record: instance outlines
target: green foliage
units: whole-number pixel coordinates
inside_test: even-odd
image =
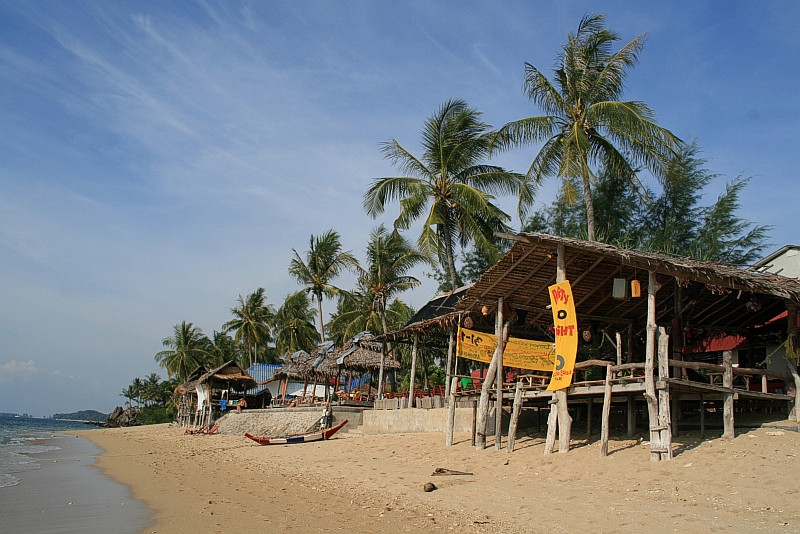
[[[276,313],[274,322],[276,351],[279,354],[291,354],[299,350],[311,351],[319,344],[319,336],[313,323],[314,319],[314,313],[305,291],[299,291],[287,297]]]
[[[345,268],[354,268],[358,265],[355,257],[349,252],[341,251],[340,235],[332,229],[319,236],[311,236],[305,262],[294,248],[293,250],[294,256],[290,263],[289,272],[306,290],[316,300],[319,325],[319,338],[320,342],[324,341],[324,334],[325,330],[322,309],[322,302],[323,296],[333,298],[342,291],[331,283],[337,278]]]
[[[464,247],[470,244],[482,252],[490,252],[494,246],[493,232],[507,230],[510,217],[494,203],[495,194],[520,194],[523,182],[520,175],[483,163],[489,156],[489,125],[480,121],[480,113],[459,99],[446,101],[439,110],[424,123],[421,138],[423,150],[422,156],[418,158],[393,139],[383,145],[383,157],[399,168],[402,176],[375,179],[364,196],[363,205],[369,216],[376,217],[383,213],[389,202],[397,201],[400,205],[400,213],[394,223],[395,229],[408,229],[416,221],[422,220],[422,231],[417,241],[417,247],[432,263],[435,258],[450,277],[451,285],[457,287],[462,284],[455,268],[455,250],[457,243]]]
[[[225,323],[222,327],[225,332],[235,331],[234,339],[242,348],[247,357],[247,361],[242,363],[246,367],[259,361],[260,348],[265,346],[272,341],[271,332],[271,325],[274,320],[275,310],[267,302],[264,288],[260,288],[248,295],[246,299],[239,295],[238,300],[239,305],[230,310],[235,318]]]
[[[174,421],[178,412],[166,406],[147,406],[142,408],[139,414],[139,419],[144,425],[167,423]]]
[[[646,189],[644,196],[625,188],[607,172],[600,173],[593,195],[600,240],[624,248],[661,252],[734,265],[745,265],[754,262],[766,246],[765,240],[769,227],[755,225],[737,216],[736,211],[740,208],[739,197],[750,179],[738,179],[728,184],[724,193],[711,206],[701,206],[702,190],[717,176],[704,168],[705,160],[698,157],[699,150],[695,144],[684,146],[670,165],[669,176],[660,195]],[[561,196],[539,215],[538,223],[545,222],[543,231],[567,237],[586,238],[579,222],[585,215],[585,205],[580,200],[571,205]]]
[[[664,178],[668,162],[681,142],[670,131],[660,127],[654,122],[654,113],[645,103],[638,101],[621,101],[627,70],[636,64],[644,43],[645,35],[641,35],[611,54],[611,45],[620,39],[618,35],[604,27],[604,15],[595,15],[582,18],[576,34],[570,34],[558,57],[553,83],[533,65],[525,64],[525,88],[528,98],[543,111],[544,115],[528,117],[504,125],[495,135],[492,142],[494,148],[500,150],[536,143],[542,145],[527,173],[527,188],[531,196],[546,177],[556,176],[562,180],[561,199],[569,206],[582,196],[585,207],[586,238],[596,240],[595,211],[592,193],[595,169],[604,168],[616,179],[633,189],[638,188],[637,169],[646,167],[659,179]]]

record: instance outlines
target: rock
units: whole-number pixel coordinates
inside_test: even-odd
[[[433,483],[429,482],[424,485],[423,490],[426,492],[431,492],[437,489],[437,488]]]
[[[139,420],[140,409],[137,407],[131,407],[125,410],[121,407],[117,406],[109,416],[106,426],[111,427],[118,427],[137,426],[143,423]]]

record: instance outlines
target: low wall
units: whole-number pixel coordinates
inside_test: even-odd
[[[448,420],[448,408],[421,409],[412,409],[380,410],[370,410],[363,413],[362,423],[358,430],[362,434],[377,434],[415,432],[446,432]],[[456,414],[454,432],[472,432],[473,408],[456,408]],[[488,426],[493,434],[494,423],[492,419]]]
[[[312,407],[254,409],[246,410],[242,413],[230,412],[216,422],[219,433],[235,435],[243,435],[247,433],[258,436],[281,437],[304,434],[319,430],[319,421],[322,416],[322,406]],[[333,405],[333,425],[337,424],[345,419],[349,421],[342,431],[357,427],[361,422],[363,409],[344,407],[338,407]]]

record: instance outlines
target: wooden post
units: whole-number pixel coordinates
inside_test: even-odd
[[[605,381],[601,427],[601,449],[600,453],[603,458],[608,455],[608,444],[610,429],[610,414],[612,398],[612,390],[611,377],[612,373],[611,366],[607,366]]]
[[[448,398],[449,399],[448,414],[448,424],[446,434],[446,446],[452,446],[455,422],[456,408],[456,400],[455,394],[457,389],[458,377],[453,377],[450,386]]]
[[[705,411],[704,396],[701,392],[700,397],[700,438],[703,439],[705,438]]]
[[[627,394],[627,437],[631,438],[635,435],[636,425],[636,406],[634,398],[632,394]]]
[[[547,430],[546,441],[544,451],[545,455],[552,453],[554,448],[557,429],[557,420],[558,416],[557,409],[557,403],[559,402],[554,391],[552,398],[549,402],[550,406],[550,412],[547,421]]]
[[[446,386],[445,397],[449,398],[451,389],[451,376],[454,374],[458,374],[453,372],[452,365],[455,343],[455,336],[454,329],[455,328],[451,327],[449,334],[448,348],[446,366]]]
[[[503,322],[502,301],[502,297],[498,301],[498,308],[496,322],[496,333],[498,340],[498,344],[488,368],[482,384],[481,391],[477,413],[476,428],[476,441],[475,445],[478,450],[484,449],[486,445],[486,436],[488,416],[490,391],[495,379],[497,371],[498,359],[498,352],[502,346],[501,339],[505,339],[505,334],[508,330],[508,324]]]
[[[498,345],[496,350],[498,361],[497,365],[498,369],[496,380],[496,393],[495,416],[495,449],[500,450],[502,446],[502,419],[503,391],[505,375],[504,376],[503,357],[506,339],[498,337]],[[502,297],[498,302],[498,306],[502,306]],[[502,311],[498,314],[501,321],[503,316]]]
[[[592,419],[593,397],[589,396],[587,400],[587,413],[586,432],[587,438],[590,438],[592,431]]]
[[[477,416],[478,401],[473,401],[473,406],[472,427],[471,431],[472,435],[472,446],[476,446],[476,442]]]
[[[670,393],[668,383],[664,382],[663,387],[658,391],[659,405],[659,416],[660,440],[662,449],[661,454],[661,459],[673,459],[672,442],[672,431],[671,412]],[[664,328],[661,326],[658,330],[658,352],[659,378],[663,381],[669,377],[669,369],[668,365],[669,355],[669,339]]]
[[[567,393],[565,389],[554,391],[551,403],[551,412],[548,418],[548,431],[545,449],[545,454],[551,454],[555,440],[556,428],[559,435],[559,452],[564,453],[568,452],[570,443],[572,419],[569,414]],[[567,279],[566,274],[565,247],[563,244],[557,244],[557,251],[556,282],[558,283]],[[550,444],[549,449],[547,444]]]
[[[800,422],[800,377],[798,374],[797,367],[789,357],[785,358],[787,368],[793,380],[795,388],[795,403],[789,417],[792,418],[796,421]]]
[[[413,338],[412,355],[412,360],[410,380],[409,384],[408,403],[407,408],[411,408],[414,407],[414,396],[415,378],[416,366],[418,347],[418,335],[419,334],[415,333]]]
[[[658,409],[658,402],[656,396],[654,377],[653,373],[654,369],[656,334],[656,293],[659,287],[655,272],[650,270],[648,280],[648,292],[646,338],[645,367],[645,393],[648,409],[650,436],[651,461],[660,461],[661,457],[659,452],[662,448],[660,441]]]
[[[513,452],[519,416],[520,414],[523,402],[522,395],[522,384],[520,380],[517,379],[511,416],[509,424],[507,448],[508,452]]]
[[[733,382],[732,355],[732,351],[723,351],[723,387],[731,391],[724,393],[723,418],[724,428],[723,437],[731,440],[735,438],[733,403],[734,403]]]

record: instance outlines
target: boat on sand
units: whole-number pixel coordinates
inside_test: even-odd
[[[322,430],[318,432],[302,435],[274,438],[254,436],[248,433],[244,433],[246,437],[262,445],[292,444],[325,440],[330,439],[333,435],[347,424],[349,420],[344,420],[339,424],[331,428]]]

